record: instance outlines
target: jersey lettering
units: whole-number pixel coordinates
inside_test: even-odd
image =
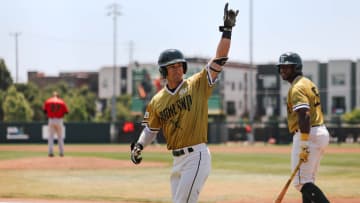
[[[167,120],[175,115],[176,115],[176,108],[175,104],[171,104],[171,105],[167,107],[162,111],[160,113],[160,120],[164,122],[168,121]]]
[[[186,95],[186,96],[181,98],[174,103],[167,107],[163,110],[160,113],[160,119],[162,122],[166,122],[167,121],[178,113],[184,110],[190,111],[191,110],[192,100],[190,95]]]
[[[181,110],[186,110],[190,111],[191,109],[192,100],[190,95],[188,95],[182,98],[177,101],[176,100],[177,105],[181,112]]]

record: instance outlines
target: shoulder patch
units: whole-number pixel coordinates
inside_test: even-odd
[[[182,96],[188,92],[188,88],[186,87],[182,89],[179,91],[180,96]]]

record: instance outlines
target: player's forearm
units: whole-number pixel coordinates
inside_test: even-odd
[[[209,64],[210,72],[212,80],[214,81],[215,79],[222,70],[223,64],[224,66],[227,60],[228,60],[227,56],[229,52],[231,39],[230,41],[230,39],[223,36],[222,37],[218,45],[215,58],[211,60],[211,61]]]
[[[310,131],[311,124],[309,112],[307,109],[300,109],[298,112],[298,122],[299,128],[301,133],[309,133]]]
[[[227,57],[230,49],[231,40],[227,38],[222,37],[218,45],[216,53],[216,57],[214,58]]]

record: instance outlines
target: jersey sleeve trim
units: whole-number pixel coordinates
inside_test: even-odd
[[[143,121],[142,120],[141,125],[144,126],[150,130],[150,131],[155,132],[159,132],[160,130],[160,128],[153,128],[149,127],[148,123],[149,125],[149,122],[147,121]]]
[[[218,78],[213,79],[210,72],[211,71],[210,68],[210,64],[211,63],[207,64],[206,69],[207,73],[207,77],[209,86],[211,86],[215,85],[215,84],[218,80]]]
[[[305,103],[296,105],[293,107],[293,111],[297,111],[299,109],[303,108],[310,109],[310,108],[309,104],[308,104]]]
[[[160,128],[150,128],[149,126],[150,131],[155,132],[159,132],[160,130]]]

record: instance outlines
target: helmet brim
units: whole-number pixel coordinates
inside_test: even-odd
[[[178,63],[186,63],[186,60],[184,59],[176,59],[172,60],[166,63],[159,64],[159,66],[163,68],[168,66],[171,65]]]
[[[286,62],[276,64],[277,67],[280,67],[282,65],[298,65],[295,63],[286,61]]]

